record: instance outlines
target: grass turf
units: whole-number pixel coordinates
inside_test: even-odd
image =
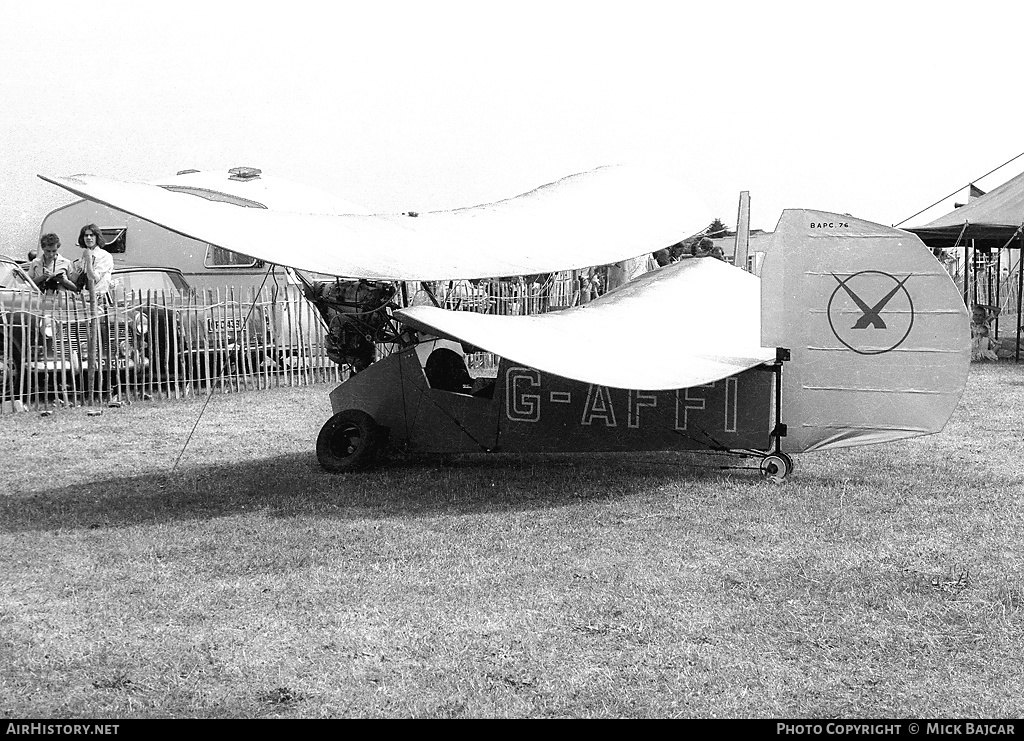
[[[139,403],[91,416],[83,409],[0,417],[0,443],[5,452],[0,494],[0,717],[547,717],[1019,717],[1024,709],[1021,665],[1024,591],[1023,375],[1016,365],[973,366],[964,398],[943,434],[888,445],[797,456],[794,476],[779,486],[763,481],[752,471],[718,471],[715,459],[686,455],[513,456],[402,460],[363,474],[328,476],[316,465],[312,441],[329,412],[325,386],[214,396],[174,475],[169,475],[202,401]]]

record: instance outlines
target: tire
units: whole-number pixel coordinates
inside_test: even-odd
[[[793,472],[793,462],[790,456],[785,453],[780,452],[767,455],[761,460],[760,469],[763,476],[770,481],[777,483],[786,479]]]
[[[370,415],[360,410],[344,410],[331,417],[323,426],[318,436],[316,447],[317,458],[321,466],[326,470],[333,473],[342,473],[360,470],[373,466],[381,449],[381,430]]]

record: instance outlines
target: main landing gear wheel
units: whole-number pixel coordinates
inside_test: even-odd
[[[790,456],[781,452],[766,455],[761,461],[760,466],[760,470],[763,476],[767,479],[774,482],[781,482],[791,474],[793,470],[793,462]]]
[[[380,429],[370,415],[360,410],[344,410],[331,417],[323,426],[318,436],[316,447],[317,458],[321,466],[328,471],[335,473],[355,471],[367,468],[375,462],[380,451]]]

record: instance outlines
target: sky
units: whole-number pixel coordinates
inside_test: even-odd
[[[638,163],[687,182],[728,226],[735,225],[739,191],[751,192],[752,227],[772,230],[784,208],[815,208],[894,225],[1024,151],[1018,96],[1023,6],[1004,2],[727,2],[573,2],[333,1],[245,2],[176,0],[172,3],[0,0],[0,102],[0,252],[20,256],[36,243],[43,216],[73,199],[35,176],[85,173],[145,182],[186,169],[223,169],[243,165],[323,189],[382,212],[454,208],[499,200],[601,164]],[[1023,156],[977,183],[987,191],[1024,170]],[[950,198],[906,224],[923,223],[953,209]]]

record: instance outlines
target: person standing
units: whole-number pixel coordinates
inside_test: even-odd
[[[29,276],[42,291],[54,291],[62,289],[76,291],[77,287],[73,281],[69,279],[69,273],[72,269],[72,263],[59,254],[60,241],[56,234],[46,233],[40,239],[40,253],[26,265],[25,269]]]
[[[83,380],[83,387],[88,398],[95,398],[95,394],[108,383],[107,371],[101,369],[103,326],[102,310],[100,308],[101,297],[105,296],[110,287],[113,268],[113,259],[110,253],[102,248],[102,235],[96,224],[88,224],[80,230],[78,244],[83,250],[81,256],[73,263],[70,277],[79,289],[88,295],[90,317],[88,327],[88,339],[86,349],[89,369]]]
[[[975,304],[972,310],[971,329],[972,346],[971,361],[978,361],[988,360],[995,361],[999,359],[996,349],[996,344],[991,337],[989,322],[989,316],[987,308],[983,305]]]
[[[110,253],[102,248],[102,236],[98,227],[94,224],[88,224],[81,229],[77,244],[83,249],[81,257],[72,264],[72,276],[78,286],[84,290],[89,290],[95,297],[104,294],[111,286],[111,279],[113,268],[113,259]]]

